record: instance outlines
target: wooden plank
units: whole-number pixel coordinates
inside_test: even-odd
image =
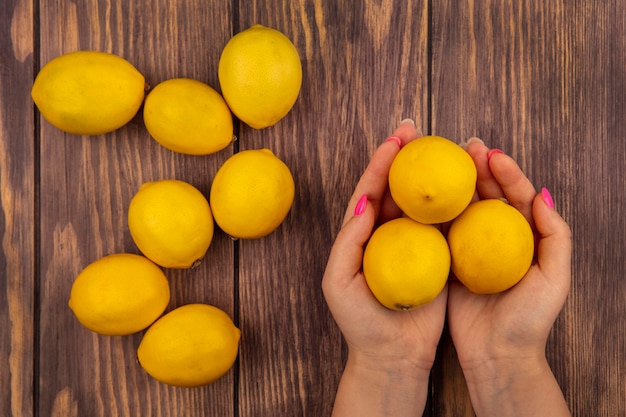
[[[33,70],[33,44],[32,3],[25,1],[4,1],[0,6],[0,94],[0,239],[2,243],[0,254],[0,344],[0,415],[22,417],[33,416],[33,396],[32,383],[34,375],[33,367],[36,287],[35,266],[36,262],[35,195],[36,160],[33,113],[30,92]]]
[[[624,77],[626,41],[626,4],[618,0],[613,0],[581,8],[569,4],[563,11],[563,16],[569,16],[568,41],[571,48],[570,63],[564,76],[567,88],[565,116],[562,143],[551,155],[556,167],[549,177],[559,192],[557,202],[571,223],[574,236],[574,257],[571,295],[560,324],[567,332],[564,336],[555,331],[552,356],[566,356],[555,363],[563,378],[568,398],[572,403],[572,415],[626,415],[626,325],[623,319],[626,315],[626,283],[623,278],[626,274],[625,252],[626,224],[624,201],[626,166],[626,121],[624,117],[624,96],[626,81]]]
[[[534,2],[459,2],[442,0],[433,2],[433,62],[433,132],[459,140],[478,135],[490,146],[503,149],[517,160],[537,187],[546,186],[553,192],[559,210],[572,227],[574,246],[572,286],[569,298],[552,331],[547,348],[547,356],[574,415],[624,415],[624,401],[614,401],[624,395],[625,328],[623,323],[625,286],[624,281],[623,243],[626,226],[623,213],[625,134],[626,126],[623,116],[623,54],[625,39],[624,4],[617,1],[577,4]],[[464,385],[457,384],[461,373],[451,346],[442,351],[441,369],[434,384],[442,392],[433,398],[440,415],[473,415]]]
[[[257,131],[242,125],[240,135],[240,149],[268,147],[291,168],[296,181],[296,197],[290,214],[278,230],[263,239],[240,241],[240,317],[243,334],[242,339],[239,416],[285,415],[320,416],[330,414],[345,355],[340,334],[327,309],[321,290],[321,281],[330,247],[338,230],[349,198],[373,151],[405,117],[413,117],[423,127],[427,120],[427,93],[426,2],[286,2],[266,1],[240,2],[238,26],[240,31],[256,23],[279,29],[295,42],[303,64],[303,85],[298,101],[290,113],[273,127]]]
[[[41,121],[41,209],[40,228],[41,308],[39,402],[38,414],[57,416],[179,416],[234,415],[233,392],[234,371],[212,385],[195,389],[174,388],[159,383],[146,375],[136,361],[136,350],[142,333],[126,337],[107,337],[95,335],[79,325],[67,306],[70,288],[74,278],[87,264],[107,254],[118,252],[138,252],[129,234],[126,222],[127,208],[131,198],[144,181],[173,178],[189,181],[208,196],[211,179],[220,164],[232,152],[231,148],[207,157],[193,157],[170,152],[150,139],[139,114],[130,124],[113,133],[94,137],[83,137],[63,133],[45,122]],[[60,54],[81,49],[92,49],[113,52],[127,59],[141,71],[150,85],[175,77],[192,77],[217,87],[217,65],[221,47],[231,34],[232,9],[230,1],[212,1],[210,5],[202,1],[133,1],[112,0],[83,2],[40,2],[40,40],[42,65]],[[193,302],[211,303],[234,315],[233,243],[226,235],[217,232],[209,252],[201,265],[193,270],[165,270],[173,288],[170,308]]]

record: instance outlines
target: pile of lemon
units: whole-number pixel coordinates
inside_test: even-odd
[[[209,200],[193,185],[176,179],[165,179],[144,183],[130,201],[128,209],[128,227],[133,240],[142,255],[123,253],[108,255],[88,265],[76,278],[71,289],[69,306],[81,324],[93,331],[105,335],[128,335],[147,329],[137,350],[139,362],[149,375],[164,383],[186,387],[208,384],[223,376],[232,366],[238,354],[240,331],[224,311],[206,304],[190,304],[179,307],[163,315],[170,301],[169,283],[162,268],[191,268],[203,259],[212,241],[215,223],[232,238],[256,239],[270,234],[284,221],[293,204],[295,188],[293,177],[287,165],[268,149],[253,149],[235,153],[222,164],[212,181]],[[256,130],[272,126],[287,115],[295,103],[302,84],[302,69],[298,52],[290,39],[276,29],[255,25],[232,37],[225,46],[219,59],[218,76],[222,94],[201,81],[185,78],[168,79],[149,89],[141,72],[123,58],[105,52],[79,51],[56,57],[43,67],[34,81],[31,95],[43,117],[54,126],[66,132],[82,135],[104,134],[120,128],[132,120],[143,106],[143,121],[151,137],[169,150],[190,155],[207,155],[224,149],[234,140],[233,115]]]
[[[93,135],[107,133],[120,128],[132,120],[144,103],[143,117],[147,128],[153,138],[167,148],[182,153],[203,155],[219,151],[231,143],[233,136],[232,112],[239,120],[256,129],[272,126],[287,115],[295,103],[302,85],[302,67],[298,52],[291,40],[280,31],[257,24],[233,36],[223,48],[218,65],[218,76],[222,95],[206,84],[196,80],[181,78],[166,80],[151,89],[146,97],[147,86],[143,74],[128,61],[117,55],[95,51],[80,51],[64,54],[50,61],[41,70],[34,81],[31,96],[44,118],[54,126],[66,132],[83,135]]]
[[[381,304],[393,310],[410,310],[430,302],[440,294],[449,278],[450,272],[471,291],[478,294],[492,294],[505,291],[518,283],[528,271],[532,261],[534,249],[534,234],[526,218],[515,208],[503,200],[489,199],[472,202],[476,192],[477,171],[473,160],[463,148],[450,140],[439,136],[425,136],[408,143],[401,149],[391,165],[388,178],[390,195],[405,216],[384,223],[374,231],[365,249],[363,263],[363,272],[371,291]],[[448,230],[446,237],[442,232],[444,224]]]

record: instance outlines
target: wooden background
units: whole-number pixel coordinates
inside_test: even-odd
[[[620,0],[545,1],[369,0],[363,2],[308,0],[1,0],[0,5],[0,237],[0,416],[329,416],[346,353],[341,338],[319,290],[326,259],[351,192],[373,151],[404,117],[413,117],[424,131],[460,141],[475,135],[514,156],[537,187],[548,186],[560,211],[572,227],[574,242],[572,291],[550,337],[547,354],[574,416],[626,416],[626,272],[625,268],[626,214],[624,207],[626,139],[626,3]],[[283,225],[266,239],[234,242],[218,231],[206,259],[197,270],[168,271],[173,293],[170,308],[192,302],[211,303],[229,312],[243,332],[239,359],[232,371],[211,386],[189,389],[166,387],[147,376],[134,359],[141,335],[102,338],[79,326],[66,304],[73,279],[87,263],[109,253],[136,250],[125,224],[128,202],[142,182],[162,178],[186,179],[207,194],[216,169],[234,151],[270,147],[293,171],[297,191],[293,209]],[[220,52],[229,37],[257,22],[284,31],[301,53],[304,75],[301,96],[288,116],[273,127],[259,131],[237,124],[238,143],[219,153],[204,157],[180,156],[161,147],[148,136],[139,114],[127,127],[100,137],[78,137],[56,130],[40,117],[29,96],[33,79],[43,65],[60,54],[85,48],[117,53],[135,65],[152,85],[172,77],[192,77],[218,88],[217,67]],[[473,416],[465,386],[448,334],[444,334],[433,373],[426,416]]]

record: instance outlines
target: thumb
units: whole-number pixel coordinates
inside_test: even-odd
[[[562,278],[566,282],[567,288],[569,288],[570,273],[571,265],[571,231],[568,225],[565,221],[554,209],[554,205],[552,197],[547,189],[543,188],[541,192],[535,197],[532,208],[535,225],[540,236],[537,253],[537,260],[540,270],[550,279]]]
[[[364,246],[371,234],[375,221],[375,211],[372,205],[367,201],[367,195],[364,194],[356,205],[355,214],[345,223],[339,232],[330,253],[326,269],[323,280],[323,286],[328,288],[328,286],[344,288],[354,279],[361,269],[364,250]]]

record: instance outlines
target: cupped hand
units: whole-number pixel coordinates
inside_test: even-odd
[[[568,225],[554,209],[552,198],[547,190],[538,193],[513,159],[499,151],[491,151],[479,141],[470,141],[466,149],[473,159],[478,171],[477,192],[480,199],[505,198],[525,216],[533,228],[537,237],[535,260],[525,277],[515,286],[502,293],[490,295],[473,294],[457,281],[449,282],[448,309],[449,328],[462,368],[466,371],[483,367],[487,362],[498,361],[506,363],[544,357],[548,335],[565,301],[570,285],[571,234]]]
[[[382,306],[370,292],[361,269],[365,245],[376,225],[401,216],[401,211],[392,200],[388,190],[388,173],[392,162],[402,146],[420,135],[411,123],[403,123],[393,132],[393,137],[385,141],[376,151],[361,178],[349,202],[342,227],[332,248],[322,283],[322,287],[328,305],[348,345],[350,356],[358,356],[360,361],[372,366],[404,368],[411,372],[421,371],[427,376],[434,361],[437,346],[444,325],[447,294],[447,286],[437,298],[428,304],[410,311],[394,311]]]

